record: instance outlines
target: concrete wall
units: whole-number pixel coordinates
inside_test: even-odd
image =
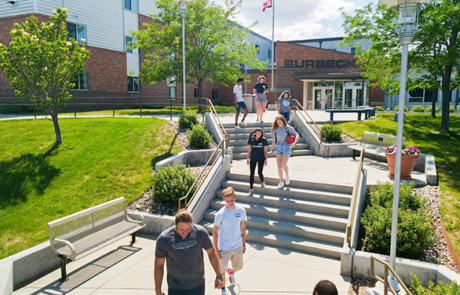
[[[10,258],[5,258],[7,259],[0,260],[0,295],[9,295],[13,293],[13,266],[12,262]]]
[[[201,165],[205,165],[206,163],[212,155],[215,150],[213,149],[208,149],[204,150],[193,150],[183,151],[166,159],[156,163],[155,167],[155,171],[159,171],[160,169],[169,165],[173,166],[182,165],[189,165],[194,166]]]
[[[134,220],[141,220],[139,214],[143,215],[146,226],[139,231],[140,233],[153,234],[158,234],[162,232],[170,227],[174,225],[174,217],[165,215],[155,215],[153,214],[128,212],[128,215]]]
[[[208,131],[213,137],[215,143],[220,143],[223,138],[223,135],[221,130],[220,129],[218,124],[213,116],[208,112],[206,112],[204,116],[205,121],[205,125]]]

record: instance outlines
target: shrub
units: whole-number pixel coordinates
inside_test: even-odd
[[[398,112],[399,110],[399,106],[396,106],[393,110],[393,111]],[[406,113],[408,110],[408,109],[405,105],[404,110]]]
[[[432,108],[430,105],[429,107],[425,108],[426,113],[427,112],[430,112],[431,114]],[[439,112],[440,110],[437,106],[435,109],[435,112]]]
[[[385,111],[385,109],[383,107],[379,106],[377,106],[376,109],[376,111]]]
[[[179,118],[179,124],[181,128],[187,129],[191,129],[193,124],[198,124],[199,120],[198,118],[198,114],[196,112],[188,110],[184,111],[186,112],[182,112]]]
[[[422,286],[421,282],[415,274],[411,274],[412,279],[410,288],[409,288],[413,295],[460,295],[460,289],[458,285],[455,281],[448,285],[441,281],[439,285],[435,285],[432,281],[428,283],[428,287],[427,289]]]
[[[212,140],[212,136],[210,136],[204,125],[198,124],[192,126],[192,129],[187,131],[187,135],[189,139],[190,145],[191,146],[198,149],[203,149],[208,147],[208,145]]]
[[[423,106],[416,106],[412,107],[411,111],[414,112],[425,112],[425,108],[424,110]]]
[[[342,133],[342,128],[338,126],[330,124],[326,124],[321,127],[321,130],[326,131],[326,140],[329,141],[336,142],[340,142],[342,141],[341,137]]]
[[[456,111],[455,107],[451,106],[449,108],[449,113],[455,113]]]
[[[5,114],[9,114],[28,113],[32,113],[34,112],[32,108],[28,106],[15,105],[9,106],[1,106],[0,104],[0,113]]]
[[[399,208],[405,210],[410,210],[415,211],[423,209],[426,204],[426,200],[422,199],[420,195],[413,194],[412,191],[416,185],[412,182],[408,184],[404,182],[400,187],[399,202]],[[392,208],[393,204],[393,200],[394,184],[388,183],[381,183],[378,185],[371,188],[369,193],[370,195],[370,202],[371,206],[380,206],[384,208]]]
[[[168,166],[163,168],[155,174],[154,184],[153,189],[153,196],[162,202],[170,204],[177,203],[178,200],[186,195],[188,191],[195,181],[195,177],[191,171],[186,169],[184,165],[178,166]]]

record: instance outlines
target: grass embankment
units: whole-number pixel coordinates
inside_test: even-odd
[[[58,147],[54,146],[55,136],[52,122],[48,120],[22,120],[0,121],[0,259],[41,243],[48,239],[47,222],[119,197],[124,197],[128,203],[134,201],[152,184],[153,178],[151,172],[156,162],[182,150],[171,125],[163,120],[148,118],[79,118],[75,119],[59,119],[64,143]]]
[[[417,146],[422,153],[431,154],[435,156],[439,182],[442,193],[442,201],[441,210],[442,218],[454,247],[457,255],[460,255],[460,164],[459,158],[460,154],[460,116],[450,115],[450,133],[440,133],[441,119],[439,114],[437,118],[433,118],[428,114],[413,114],[407,113],[404,128],[405,146]],[[337,124],[343,128],[343,131],[356,138],[361,138],[364,131],[368,131],[394,135],[397,133],[397,123],[393,119],[393,113],[380,113],[376,119],[369,121],[360,121]]]

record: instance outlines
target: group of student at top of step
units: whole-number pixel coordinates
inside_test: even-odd
[[[278,107],[278,114],[273,123],[271,129],[271,136],[273,139],[270,152],[276,154],[276,160],[279,178],[280,182],[276,188],[281,189],[290,184],[289,171],[287,164],[293,149],[299,139],[299,135],[288,123],[290,118],[291,110],[290,99],[291,95],[288,91],[284,91],[279,98],[277,103]],[[253,187],[256,165],[258,168],[258,173],[261,183],[261,187],[265,187],[263,171],[264,167],[268,165],[268,142],[264,135],[263,129],[257,126],[250,134],[248,140],[248,148],[247,163],[250,167],[250,189],[248,195],[252,195],[254,191]],[[253,95],[256,99],[257,105],[257,122],[263,123],[262,119],[267,101],[267,94],[269,90],[264,76],[260,76],[253,90]],[[241,108],[245,111],[240,125],[246,126],[245,120],[248,113],[248,109],[244,101],[242,90],[243,78],[238,78],[237,83],[234,87],[233,91],[236,110],[235,121],[235,128],[238,129],[242,128],[238,125],[238,119]]]

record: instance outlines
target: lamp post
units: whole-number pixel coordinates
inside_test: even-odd
[[[397,6],[398,13],[399,37],[402,48],[402,56],[400,81],[399,104],[397,131],[397,135],[394,183],[394,192],[392,218],[391,239],[390,260],[390,264],[393,269],[395,269],[397,234],[400,181],[401,163],[401,155],[403,131],[404,119],[404,109],[406,93],[407,59],[408,61],[408,46],[412,43],[417,26],[419,7],[420,3],[426,2],[429,0],[379,0],[379,4],[384,4]],[[399,285],[395,278],[391,275],[389,283],[397,292],[400,290]]]
[[[182,34],[183,40],[182,44],[183,66],[183,106],[184,112],[186,109],[186,68],[185,61],[186,57],[185,44],[185,37],[186,39],[185,32],[185,20],[187,9],[187,2],[192,1],[190,0],[175,0],[175,1],[180,3],[180,12],[182,19]]]

